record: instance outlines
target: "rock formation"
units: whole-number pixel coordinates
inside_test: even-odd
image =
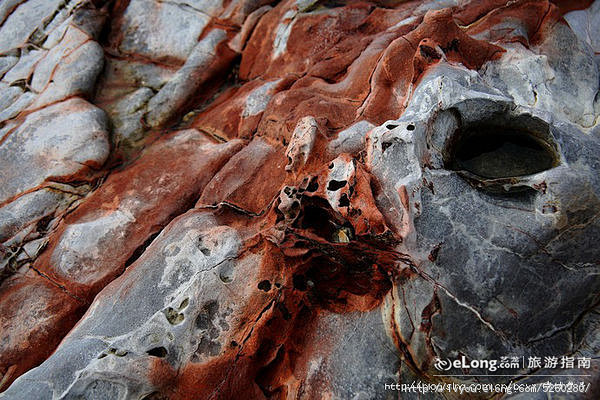
[[[600,398],[600,1],[494,0],[359,0],[2,0],[0,8],[0,399],[377,399],[422,397],[392,390],[389,385],[399,383],[564,382],[564,374],[580,375],[588,393],[561,394],[570,399]],[[435,361],[464,358],[471,360],[543,357],[591,358],[591,366],[531,367],[523,363],[509,371],[454,370],[455,377],[443,376]],[[430,393],[428,398],[458,398],[456,394]],[[531,398],[515,392],[505,398]]]

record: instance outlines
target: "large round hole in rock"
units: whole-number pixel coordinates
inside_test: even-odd
[[[455,170],[463,170],[486,179],[494,179],[516,177],[534,174],[547,170],[558,165],[558,157],[554,149],[546,142],[532,133],[521,129],[492,125],[480,125],[467,128],[460,133],[451,158],[451,168]]]

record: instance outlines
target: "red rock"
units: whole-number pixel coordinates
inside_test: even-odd
[[[266,211],[267,207],[271,205],[285,178],[285,161],[281,147],[270,144],[266,139],[256,138],[229,160],[207,185],[195,207],[215,206],[225,203],[248,213],[261,215]]]
[[[3,282],[0,288],[0,331],[2,332],[0,366],[0,373],[3,377],[0,383],[0,390],[6,389],[16,378],[48,357],[54,350],[63,337],[79,319],[83,313],[84,305],[57,285],[45,277],[32,272],[24,276],[17,276],[10,278]]]
[[[7,318],[3,319],[3,332],[10,332],[10,339],[2,341],[0,355],[0,372],[13,365],[10,381],[45,359],[60,340],[78,319],[77,314],[105,286],[125,270],[131,257],[139,256],[139,251],[172,219],[192,206],[212,177],[242,146],[240,140],[218,145],[195,130],[173,132],[156,142],[136,162],[124,169],[111,174],[103,185],[83,202],[74,212],[67,216],[50,238],[47,248],[37,259],[34,266],[45,278],[20,279],[18,284],[7,280],[0,289],[0,309],[6,309]],[[19,306],[18,311],[7,312],[15,305],[17,289]],[[46,303],[46,316],[41,318],[39,306]],[[25,333],[30,329],[33,320],[37,328],[29,335]],[[41,348],[31,353],[30,348]],[[46,289],[37,289],[41,284]],[[59,307],[63,302],[67,308]],[[81,299],[78,304],[73,298]]]
[[[133,256],[134,252],[176,215],[190,208],[213,176],[241,147],[241,143],[233,141],[225,144],[215,144],[195,130],[174,132],[156,143],[134,163],[124,170],[111,174],[100,190],[93,193],[78,209],[68,216],[53,235],[47,248],[34,265],[37,269],[68,289],[72,294],[90,301],[98,291],[122,272],[128,259]],[[98,237],[94,243],[85,243],[85,239],[78,236],[85,234],[86,230],[93,231]],[[123,213],[113,220],[114,213]],[[111,258],[102,256],[112,253]],[[105,225],[101,221],[112,221]]]
[[[230,140],[234,138],[251,139],[256,132],[263,115],[264,110],[273,95],[285,87],[285,83],[279,80],[267,81],[257,79],[239,87],[231,88],[213,102],[210,107],[201,113],[194,119],[193,126],[198,129],[220,140]]]

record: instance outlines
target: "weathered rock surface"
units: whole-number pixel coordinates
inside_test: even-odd
[[[590,385],[586,393],[558,393],[560,398],[584,399],[600,397],[600,247],[600,94],[599,1],[321,1],[317,0],[71,1],[4,0],[0,10],[0,399],[367,399],[422,398],[420,394],[392,391],[390,383],[564,382],[567,373]],[[590,366],[526,366],[494,371],[476,368],[440,371],[436,364],[464,357],[469,360],[499,360],[503,357],[570,357],[590,360]],[[427,394],[425,398],[463,398],[448,392]],[[533,398],[514,392],[506,398]]]

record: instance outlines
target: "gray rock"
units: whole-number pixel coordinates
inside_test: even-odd
[[[0,59],[0,78],[18,62],[18,57],[9,55],[5,55],[7,56],[1,56]]]
[[[119,45],[119,50],[124,54],[137,54],[155,60],[183,60],[187,59],[203,30],[209,22],[209,17],[193,7],[185,6],[186,2],[159,2],[139,0],[131,0],[123,17],[124,21],[120,29],[124,36]]]
[[[199,363],[207,363],[222,351],[220,343],[228,343],[234,330],[228,327],[245,318],[242,298],[254,290],[246,284],[257,272],[255,268],[257,257],[249,254],[239,259],[240,239],[234,228],[219,225],[209,213],[192,211],[175,220],[160,234],[141,259],[122,276],[111,284],[92,304],[84,320],[54,354],[40,366],[17,380],[0,398],[16,398],[27,394],[18,388],[22,385],[38,389],[37,398],[105,398],[109,393],[112,399],[136,398],[155,390],[148,381],[148,374],[156,357],[163,357],[175,368],[192,359]],[[227,287],[238,294],[237,299],[231,298],[223,289],[225,285],[217,272],[226,264],[231,264],[233,272]],[[215,331],[204,326],[202,312],[211,312],[208,322],[221,320]],[[181,317],[173,319],[169,310],[176,310]],[[204,342],[213,343],[215,347],[205,347]],[[43,384],[49,381],[53,382],[50,387]],[[157,348],[164,349],[164,353],[158,353]]]
[[[54,215],[57,210],[62,208],[74,201],[79,196],[52,188],[47,188],[41,190],[25,194],[14,201],[0,208],[0,241],[5,242],[32,223],[36,223],[43,218]]]
[[[577,10],[567,13],[564,17],[573,31],[575,33],[582,43],[585,43],[591,47],[591,49],[595,54],[596,62],[600,64],[600,3],[594,1],[589,8],[582,10]]]
[[[145,127],[143,123],[143,118],[147,102],[155,93],[147,87],[143,87],[125,96],[120,100],[106,107],[106,111],[112,121],[116,135],[115,142],[119,147],[123,147],[122,143],[133,145],[144,137]]]
[[[169,82],[164,85],[161,89],[148,103],[148,111],[146,115],[146,120],[149,125],[155,127],[162,125],[175,115],[205,81],[211,78],[216,71],[211,71],[211,67],[218,59],[216,50],[217,46],[226,39],[226,34],[224,30],[220,29],[213,29],[194,47],[189,57],[183,66],[177,72]]]
[[[308,338],[306,347],[318,346],[323,337],[333,337],[338,338],[329,347],[310,362],[310,372],[306,382],[305,397],[316,397],[327,395],[336,399],[397,399],[397,393],[384,386],[397,383],[397,372],[401,369],[398,351],[390,342],[379,309],[365,313],[357,312],[345,314],[330,314],[320,319],[312,334]],[[331,378],[331,383],[327,382]]]
[[[252,91],[247,97],[245,107],[242,113],[242,117],[244,118],[257,115],[265,110],[274,93],[274,89],[281,80],[277,78],[277,80],[267,82]]]
[[[508,51],[499,62],[488,64],[483,76],[488,85],[502,90],[513,98],[516,104],[543,109],[554,114],[560,119],[565,119],[588,129],[597,123],[595,106],[596,96],[599,88],[600,76],[599,68],[592,55],[566,25],[556,24],[551,33],[539,47],[539,54],[534,54],[521,45],[508,46]]]
[[[600,165],[598,144],[577,125],[547,113],[512,103],[510,98],[486,87],[477,75],[465,70],[440,67],[431,72],[419,86],[408,109],[399,120],[388,122],[372,131],[366,144],[373,173],[386,185],[387,198],[395,205],[388,212],[390,221],[395,221],[397,230],[405,234],[404,251],[416,257],[416,284],[421,280],[431,288],[420,294],[405,285],[403,292],[414,298],[399,301],[399,295],[389,298],[397,310],[416,303],[415,315],[401,313],[394,320],[403,337],[409,337],[407,344],[424,362],[431,347],[438,357],[453,360],[463,353],[470,359],[498,359],[503,355],[536,356],[569,354],[581,345],[581,340],[562,333],[575,328],[593,305],[600,284],[595,265],[588,261],[598,257],[589,240],[600,235],[598,176],[588,166]],[[447,163],[461,132],[457,120],[464,126],[495,123],[506,128],[512,126],[537,132],[558,149],[559,165],[494,190],[487,186],[475,187]],[[416,320],[435,299],[441,311],[433,316],[426,340],[407,322]],[[552,110],[559,108],[564,100],[559,96],[550,96],[545,101]],[[404,202],[393,194],[406,187],[408,201]],[[521,87],[517,84],[507,84],[508,88]],[[433,160],[429,165],[423,164],[424,159]],[[538,102],[534,106],[547,109]],[[457,336],[448,332],[463,332]]]
[[[79,48],[72,52],[69,56],[62,59],[60,65],[54,69],[51,79],[44,88],[44,90],[32,105],[31,108],[37,108],[60,101],[73,96],[79,96],[86,97],[91,94],[95,86],[96,79],[103,66],[103,51],[98,43],[91,41],[84,44]]]
[[[83,33],[77,28],[70,26],[66,30],[60,42],[49,51],[47,55],[38,62],[31,80],[31,89],[40,94],[31,107],[36,109],[48,104],[56,102],[75,95],[86,96],[90,95],[95,85],[96,79],[103,66],[103,51],[99,44]]]
[[[367,121],[362,121],[358,122],[344,130],[338,133],[337,137],[329,143],[328,148],[329,153],[333,156],[336,156],[345,153],[352,154],[363,149],[364,147],[364,141],[368,132],[375,126]]]
[[[0,101],[0,107],[5,113],[6,108],[10,107],[23,93],[23,89],[17,86],[11,86],[0,81],[0,95],[3,97]]]
[[[107,56],[106,61],[105,71],[102,79],[102,83],[99,88],[101,91],[108,90],[104,86],[113,82],[118,83],[129,82],[158,91],[162,87],[171,79],[175,71],[168,69],[156,64],[139,62],[132,60],[122,60]]]
[[[25,91],[27,92],[21,92],[20,96],[12,98],[14,101],[0,112],[0,121],[6,121],[12,119],[16,117],[29,106],[33,103],[36,98],[36,94],[31,92]],[[20,87],[18,91],[21,91]]]
[[[29,51],[22,51],[17,63],[4,75],[2,81],[11,84],[16,83],[19,81],[27,81],[34,70],[36,65],[42,57],[46,54],[46,50],[33,50]]]
[[[4,184],[0,190],[0,201],[5,202],[51,181],[64,179],[68,180],[70,176],[93,173],[93,169],[100,168],[108,156],[109,144],[105,113],[83,100],[75,98],[48,107],[28,115],[20,126],[12,132],[0,146],[0,178]],[[23,169],[24,164],[28,167]]]
[[[3,3],[0,12],[0,21],[4,21],[0,27],[0,54],[6,53],[9,50],[23,46],[38,27],[43,26],[44,21],[48,22],[53,16],[55,12],[61,6],[62,0],[33,0],[21,2],[8,1]],[[13,11],[15,4],[19,4],[17,8]]]

